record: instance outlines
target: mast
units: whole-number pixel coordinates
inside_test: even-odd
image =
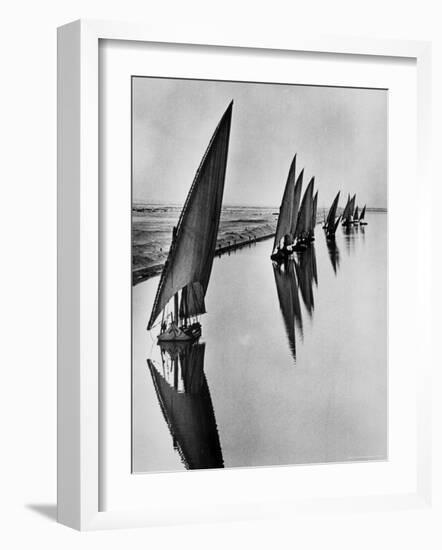
[[[179,319],[178,311],[179,309],[179,302],[178,291],[174,296],[174,320],[177,325],[178,325]]]
[[[163,269],[147,329],[151,329],[156,319],[172,297],[186,287],[185,295],[187,315],[195,315],[206,313],[204,300],[212,268],[220,217],[225,180],[233,101],[229,105],[216,128],[196,173],[179,219],[166,262]]]

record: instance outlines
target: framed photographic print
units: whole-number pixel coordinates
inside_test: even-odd
[[[426,213],[431,195],[427,158],[429,46],[425,43],[344,39],[292,40],[263,45],[227,36],[208,45],[199,37],[159,35],[139,25],[82,21],[59,28],[58,93],[59,222],[58,495],[59,522],[81,529],[292,515],[296,512],[422,506],[429,500],[430,486],[428,415],[431,348],[429,341],[429,252],[422,239],[429,222]],[[418,221],[403,239],[404,225],[410,211]],[[423,319],[416,327],[408,319]]]

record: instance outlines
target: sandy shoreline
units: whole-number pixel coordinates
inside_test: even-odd
[[[216,255],[220,256],[229,252],[265,239],[274,237],[276,226],[276,219],[274,223],[267,223],[261,226],[253,227],[245,226],[234,231],[220,231],[217,241],[216,250]],[[148,266],[132,270],[132,283],[134,286],[150,278],[160,274],[163,268],[165,260]]]
[[[134,286],[161,273],[169,251],[173,226],[177,224],[181,207],[169,205],[134,205],[132,216],[132,282]],[[272,238],[275,233],[278,214],[278,209],[270,207],[223,207],[216,246],[216,255],[220,256],[229,252],[265,239]],[[317,225],[321,224],[328,209],[318,208]]]

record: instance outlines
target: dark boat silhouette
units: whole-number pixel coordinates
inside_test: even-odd
[[[161,409],[173,440],[173,445],[179,454],[186,469],[199,469],[220,468],[224,467],[218,431],[211,398],[204,370],[205,343],[176,342],[160,343],[162,363],[160,367],[148,358],[147,363],[151,374],[155,390]]]
[[[351,199],[349,194],[348,197],[346,205],[342,214],[342,225],[345,227],[351,226],[353,223],[353,217],[355,208],[356,194],[355,193]]]

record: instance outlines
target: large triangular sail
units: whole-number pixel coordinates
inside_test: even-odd
[[[292,216],[294,205],[294,191],[296,167],[296,153],[290,167],[286,184],[280,208],[279,213],[275,235],[274,245],[274,249],[277,248],[282,238],[290,234]]]
[[[187,288],[186,303],[180,306],[186,309],[186,315],[194,315],[205,313],[204,297],[206,292],[211,272],[216,245],[225,179],[233,102],[232,101],[225,112],[214,133],[196,174],[180,216],[168,257],[162,272],[148,326],[150,331],[155,321],[172,297],[182,289]]]

